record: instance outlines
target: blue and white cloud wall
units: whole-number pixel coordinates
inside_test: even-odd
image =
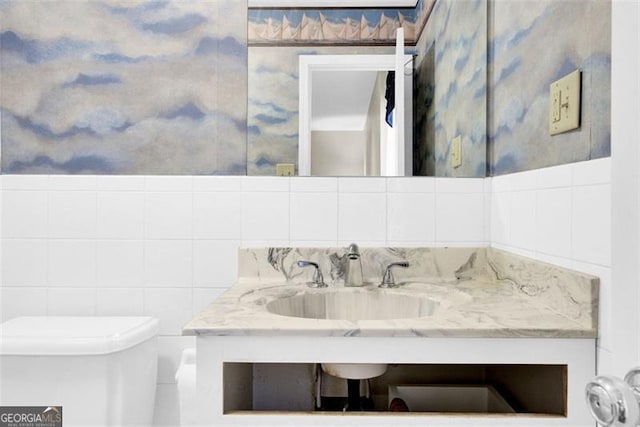
[[[2,173],[195,174],[246,174],[246,101],[247,97],[246,0],[190,1],[4,1],[0,2],[1,24],[1,53]]]
[[[429,52],[429,40],[440,39],[432,53],[436,75],[423,81],[434,85],[431,94],[417,94],[417,102],[431,102],[432,109],[416,119],[416,126],[434,137],[425,161],[438,176],[481,176],[486,168],[494,175],[608,156],[610,151],[610,0],[560,1],[556,0],[488,1],[488,44],[483,43],[481,21],[454,19],[453,10],[482,6],[483,0],[437,1],[426,29],[420,33],[432,1],[420,0],[414,11],[344,10],[344,20],[339,10],[309,12],[305,33],[302,28],[304,14],[295,9],[248,13],[246,0],[187,1],[87,0],[36,1],[0,0],[2,173],[193,174],[273,174],[276,163],[297,161],[298,97],[297,56],[303,54],[391,52],[390,46],[370,46],[372,34],[388,36],[393,32],[375,31],[387,25],[402,25],[422,35],[415,48],[424,59]],[[551,82],[578,67],[583,73],[582,127],[578,130],[552,137],[548,133],[548,87]],[[463,169],[448,170],[449,140],[458,133],[463,136]],[[261,47],[247,39],[251,33],[280,36]],[[321,30],[342,40],[301,40],[302,35],[317,34]],[[441,14],[448,25],[435,26]]]

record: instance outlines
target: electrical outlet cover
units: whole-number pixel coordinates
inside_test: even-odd
[[[278,163],[276,166],[276,175],[279,176],[293,176],[295,173],[295,165],[291,163]]]

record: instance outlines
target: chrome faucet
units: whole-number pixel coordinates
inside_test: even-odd
[[[344,259],[344,283],[345,287],[360,287],[364,284],[361,260],[358,246],[354,242],[348,246],[346,255]]]
[[[395,282],[395,280],[391,270],[394,267],[400,267],[407,268],[409,267],[409,263],[405,261],[400,262],[395,262],[387,265],[381,284],[378,286],[381,288],[394,288],[399,286]]]
[[[313,288],[323,288],[329,286],[325,282],[321,271],[318,264],[314,262],[302,260],[298,260],[297,265],[301,268],[308,267],[310,266],[315,268],[313,276],[312,281],[307,283],[307,286]]]

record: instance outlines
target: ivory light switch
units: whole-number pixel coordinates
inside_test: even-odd
[[[580,124],[581,88],[581,73],[579,69],[554,82],[550,86],[550,99],[549,128],[550,134],[554,135],[578,128]]]

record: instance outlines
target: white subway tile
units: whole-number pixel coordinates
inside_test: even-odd
[[[491,212],[492,196],[489,192],[485,192],[484,195],[484,240],[486,244],[490,244],[491,240],[491,230],[492,216]]]
[[[386,178],[362,177],[355,177],[353,178],[343,177],[338,179],[338,190],[342,193],[371,193],[386,192]]]
[[[338,241],[355,241],[359,243],[363,241],[380,241],[384,242],[386,239],[386,194],[382,193],[344,193],[339,195],[338,236]]]
[[[564,268],[569,269],[574,269],[574,262],[572,259],[565,257],[561,257],[538,252],[536,252],[534,258],[539,261]]]
[[[193,178],[190,176],[145,176],[145,188],[147,192],[191,192],[193,189]]]
[[[534,260],[537,259],[537,255],[535,251],[523,249],[519,247],[495,244],[492,247],[512,253],[518,255],[529,258]]]
[[[397,193],[387,195],[387,240],[400,242],[415,241],[422,242],[427,246],[435,241],[435,195],[431,193]]]
[[[291,225],[290,238],[293,240],[337,241],[338,213],[338,202],[337,193],[305,193],[299,192],[291,194],[291,202],[290,221]]]
[[[97,190],[101,192],[104,191],[128,191],[145,192],[145,176],[139,175],[102,175],[97,177]]]
[[[248,192],[242,194],[242,240],[289,240],[289,192]]]
[[[536,191],[518,191],[512,193],[509,214],[510,218],[509,239],[509,243],[514,246],[531,251],[536,251]]]
[[[241,176],[195,176],[193,179],[193,190],[196,192],[242,192],[242,180],[245,178]]]
[[[348,240],[338,240],[338,247],[342,247],[346,250],[348,246],[352,243],[356,243],[360,249],[365,248],[378,248],[387,246],[386,240],[380,240],[376,241],[372,240],[358,240],[350,239]]]
[[[607,266],[611,266],[611,188],[610,184],[573,187],[572,236],[572,257],[577,260]]]
[[[436,193],[480,193],[484,192],[484,178],[436,178]]]
[[[338,186],[338,178],[332,177],[290,177],[291,192],[328,192],[333,193],[337,192]]]
[[[290,177],[284,177],[274,176],[269,177],[263,176],[247,176],[242,178],[242,190],[245,192],[289,192],[290,188]]]
[[[491,180],[492,193],[502,193],[511,191],[511,182],[510,178],[511,174],[507,174],[505,175],[501,175],[492,177]]]
[[[75,191],[49,191],[49,230],[48,235],[52,238],[76,238],[80,239],[95,238],[97,225],[97,196],[95,192]]]
[[[36,239],[3,239],[2,244],[2,282],[3,286],[45,286],[47,282],[47,241]]]
[[[144,193],[138,192],[99,192],[97,198],[97,234],[98,238],[109,239],[143,239],[145,227],[144,218]]]
[[[1,322],[17,317],[26,316],[47,316],[47,288],[33,288],[9,287],[5,285],[0,289],[1,297]]]
[[[436,196],[436,207],[435,232],[437,242],[484,242],[484,194],[481,192],[476,194],[454,194],[438,193]]]
[[[144,315],[144,290],[141,288],[98,288],[96,291],[96,315],[101,316],[140,316]]]
[[[56,286],[65,287],[76,286],[80,287],[95,286],[96,282],[96,242],[93,240],[49,240],[48,245],[48,273],[49,277],[48,281],[50,286]]]
[[[210,304],[216,300],[219,296],[223,294],[226,290],[225,288],[193,288],[193,312],[194,316],[203,310]]]
[[[559,257],[570,258],[571,254],[571,222],[572,218],[571,203],[571,188],[563,188],[559,189],[549,189],[539,191],[537,195],[536,224],[536,251],[545,254]]]
[[[435,192],[436,178],[430,177],[393,177],[391,178],[387,178],[387,193],[431,193]]]
[[[149,287],[187,287],[192,285],[193,267],[192,240],[153,240],[145,242],[145,284]]]
[[[199,240],[194,242],[193,248],[194,252],[193,260],[194,270],[194,274],[193,285],[197,287],[222,287],[229,286],[237,282],[238,276],[238,249],[240,246],[240,240]]]
[[[96,292],[95,288],[50,288],[48,291],[48,315],[53,316],[91,316],[95,315],[96,296]]]
[[[481,248],[489,246],[485,242],[479,241],[436,241],[432,247],[441,247],[448,248],[452,247],[459,248]]]
[[[387,247],[394,248],[414,248],[435,247],[437,244],[433,241],[430,242],[426,241],[397,241],[387,240],[386,244],[382,243]]]
[[[181,335],[182,329],[189,321],[192,317],[192,289],[168,288],[146,288],[144,291],[144,311],[145,315],[156,317],[160,320],[160,326],[159,331],[160,335]]]
[[[48,230],[48,197],[47,192],[41,191],[4,191],[2,195],[2,236],[5,238],[46,238]]]
[[[173,336],[160,336],[157,341],[158,345],[158,375],[157,380],[158,384],[171,384],[176,383],[175,376],[181,359],[182,351],[187,348],[195,348],[195,337],[191,337],[187,336],[183,337]]]
[[[282,247],[289,247],[291,244],[289,240],[269,239],[271,240],[242,240],[241,245],[242,248],[249,248]]]
[[[133,241],[117,240],[115,241],[97,241],[97,285],[103,287],[140,287],[144,285],[144,274],[145,268],[144,245],[144,241]]]
[[[572,163],[563,165],[544,168],[538,170],[538,182],[537,189],[570,187],[572,185],[573,169]]]
[[[491,211],[490,240],[492,245],[497,243],[501,244],[510,245],[509,232],[511,205],[511,200],[512,194],[509,192],[502,192],[498,193],[493,193],[491,197]]]
[[[534,190],[538,188],[539,170],[535,169],[537,170],[532,170],[515,173],[509,175],[510,183],[510,191],[519,191]]]
[[[48,182],[48,188],[52,191],[92,191],[96,190],[97,184],[97,180],[95,175],[49,175]]]
[[[194,239],[240,239],[242,228],[241,218],[242,210],[242,200],[241,193],[227,192],[202,192],[193,194],[194,212]]]
[[[599,159],[575,163],[573,165],[573,185],[576,186],[584,185],[607,184],[611,182],[611,158],[609,157]]]
[[[49,186],[49,175],[2,175],[2,184],[4,190],[48,190]]]
[[[192,238],[193,232],[193,198],[192,193],[180,192],[166,192],[162,193],[147,193],[145,196],[145,228],[146,238],[151,239],[183,239]]]
[[[297,247],[306,248],[329,248],[336,247],[337,243],[337,240],[332,241],[324,241],[302,240],[292,240],[288,243],[290,247],[299,248]]]
[[[493,178],[489,177],[488,177],[484,179],[484,193],[487,194],[491,194],[493,190]]]

